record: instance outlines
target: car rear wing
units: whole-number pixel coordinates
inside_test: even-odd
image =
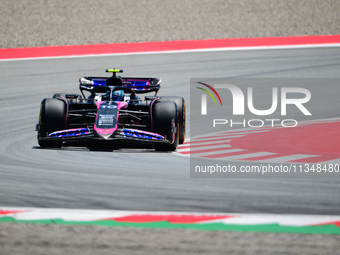
[[[154,92],[157,94],[158,90],[160,89],[161,79],[155,78],[147,78],[125,77],[114,77],[118,81],[117,84],[111,84],[112,83],[112,79],[113,77],[81,77],[79,80],[80,84],[79,86],[83,88],[87,87],[87,90],[91,90],[94,88],[103,86],[107,86],[110,80],[110,82],[109,86],[110,85],[118,86],[128,88],[133,90],[137,93],[145,93]]]

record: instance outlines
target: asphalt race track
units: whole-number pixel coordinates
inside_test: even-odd
[[[78,93],[78,78],[82,76],[102,76],[106,68],[122,68],[126,76],[145,76],[161,77],[163,82],[159,95],[170,95],[183,96],[190,107],[189,78],[237,77],[280,78],[340,78],[340,48],[335,48],[214,52],[138,55],[16,61],[0,62],[1,91],[0,96],[1,113],[0,152],[0,206],[106,209],[207,212],[267,213],[324,214],[340,214],[340,179],[193,179],[189,177],[189,158],[175,153],[156,153],[152,150],[131,149],[115,150],[91,150],[79,147],[65,147],[61,149],[42,149],[38,146],[34,129],[38,119],[40,102],[44,97],[49,97],[58,92]],[[339,117],[340,113],[339,109],[331,109],[326,117]]]

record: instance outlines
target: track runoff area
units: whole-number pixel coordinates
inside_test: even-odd
[[[60,209],[0,207],[0,222],[17,222],[50,224],[124,226],[150,228],[184,228],[202,230],[217,230],[267,232],[295,233],[308,234],[340,234],[340,216],[316,215],[247,214],[229,213],[202,213],[158,212],[103,210]],[[324,47],[340,47],[340,35],[331,35],[327,36],[308,36],[226,39],[153,42],[125,43],[90,45],[61,46],[26,48],[0,49],[0,61],[18,61],[36,59],[71,58],[83,57],[140,54],[156,54],[193,52],[252,50],[309,48]],[[215,138],[207,137],[198,137],[178,147],[179,154],[210,158],[218,158],[222,157],[228,160],[239,160],[269,162],[289,162],[304,163],[331,162],[340,158],[340,154],[329,156],[327,152],[330,148],[325,146],[317,147],[306,144],[304,153],[294,150],[294,155],[285,155],[279,151],[274,151],[265,155],[251,152],[258,150],[249,141],[249,137],[260,140],[264,134],[274,137],[279,133],[281,137],[284,130],[272,128],[262,132],[250,131],[239,134],[214,134]],[[300,128],[299,133],[308,134],[323,125],[331,130],[335,125],[337,130],[340,122],[332,120],[310,123]],[[219,139],[225,140],[225,135],[233,137],[229,141],[223,153],[220,148],[211,148],[211,142],[220,143]],[[230,153],[230,144],[234,147],[242,145],[242,149]],[[290,148],[294,147],[297,140],[292,138]],[[269,140],[265,145],[267,150],[271,149]],[[245,151],[244,146],[248,146]]]

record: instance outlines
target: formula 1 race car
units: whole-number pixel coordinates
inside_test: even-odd
[[[79,87],[81,94],[71,94],[57,93],[51,98],[43,99],[40,110],[39,122],[36,127],[38,142],[41,147],[61,148],[64,142],[69,142],[113,145],[131,144],[150,145],[157,151],[175,151],[179,144],[183,144],[185,137],[185,100],[181,97],[166,96],[162,97],[156,96],[160,88],[161,80],[157,78],[135,78],[117,76],[124,70],[109,69],[105,71],[112,73],[112,77],[83,77],[79,79]],[[155,92],[154,96],[146,96],[144,101],[137,95],[150,92]]]

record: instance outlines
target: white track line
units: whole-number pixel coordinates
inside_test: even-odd
[[[216,144],[216,145],[205,146],[203,147],[188,148],[180,149],[180,146],[177,150],[177,152],[181,153],[184,152],[191,151],[195,152],[193,151],[205,150],[219,148],[231,147],[232,146],[227,144],[223,145]]]
[[[201,157],[214,155],[223,153],[227,153],[242,152],[246,150],[240,149],[236,149],[224,148],[226,149],[222,149],[218,151],[210,152],[206,152],[190,154],[192,158],[193,157]]]
[[[216,141],[206,140],[204,141],[195,141],[188,142],[182,145],[183,146],[190,146],[191,144],[191,142],[193,142],[192,145],[192,146],[199,145],[210,144],[214,144],[218,145],[220,143],[225,143],[230,141],[232,140],[226,140]]]
[[[277,153],[265,152],[255,152],[257,153],[252,153],[236,155],[232,156],[227,156],[216,158],[213,159],[220,160],[238,160],[246,158],[249,158],[258,157],[272,155],[276,154]],[[216,152],[215,154],[217,154]]]
[[[261,160],[261,162],[268,163],[283,163],[295,160],[303,159],[317,156],[320,156],[318,155],[299,154],[293,154],[293,155],[278,157],[273,158],[264,160]]]

